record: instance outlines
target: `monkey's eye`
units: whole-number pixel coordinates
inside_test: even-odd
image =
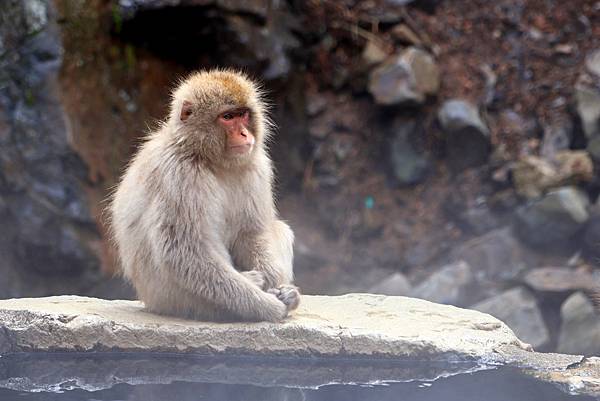
[[[233,113],[224,113],[222,116],[223,119],[226,120],[232,120],[234,117]]]

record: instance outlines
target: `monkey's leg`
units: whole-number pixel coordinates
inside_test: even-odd
[[[286,316],[288,308],[280,299],[261,290],[233,267],[228,259],[223,256],[224,250],[219,251],[218,241],[205,237],[205,241],[197,242],[194,247],[186,248],[161,248],[162,252],[157,259],[162,260],[170,272],[172,280],[179,286],[199,297],[198,302],[208,302],[213,304],[221,310],[227,311],[231,316],[237,316],[243,320],[260,321],[280,321]]]
[[[247,278],[259,288],[264,290],[265,288],[265,277],[264,273],[256,270],[252,270],[248,271],[242,271],[241,274]]]

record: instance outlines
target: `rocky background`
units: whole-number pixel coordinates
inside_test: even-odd
[[[279,209],[296,233],[296,281],[308,294],[367,291],[393,295],[408,295],[489,312],[509,324],[521,338],[540,350],[600,354],[600,320],[593,303],[600,281],[600,65],[600,2],[589,0],[453,0],[254,0],[3,0],[0,7],[0,298],[70,293],[113,298],[132,298],[131,289],[114,276],[116,266],[103,215],[106,199],[141,137],[166,115],[169,91],[177,80],[193,69],[233,65],[262,80],[273,102],[273,116],[280,129],[271,150],[277,166]]]

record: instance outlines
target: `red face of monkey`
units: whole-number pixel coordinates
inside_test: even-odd
[[[259,90],[252,82],[238,74],[224,71],[211,73],[202,72],[193,76],[178,88],[173,96],[174,100],[171,119],[178,127],[174,132],[178,138],[178,147],[194,153],[198,158],[216,167],[228,168],[245,165],[254,161],[268,133],[268,125],[263,112],[264,108]]]
[[[210,114],[204,116],[200,113],[194,118],[194,105],[189,101],[184,101],[179,119],[186,124],[190,123],[206,136],[213,138],[206,143],[212,144],[221,143],[227,156],[240,156],[248,154],[251,152],[256,142],[256,138],[253,132],[254,127],[252,119],[252,113],[249,107],[231,107],[227,108],[217,116],[216,121],[210,117]],[[215,138],[220,136],[220,140]]]
[[[218,118],[218,123],[225,130],[227,137],[227,152],[230,154],[237,154],[242,155],[250,152],[255,144],[255,138],[249,128],[250,126],[250,109],[241,107],[228,110],[220,114]]]

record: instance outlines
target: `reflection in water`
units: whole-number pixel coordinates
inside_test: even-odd
[[[421,401],[515,401],[533,401],[590,400],[593,398],[569,396],[554,386],[523,375],[513,368],[479,370],[463,367],[459,369],[420,363],[345,362],[326,360],[288,360],[201,358],[174,356],[170,357],[142,356],[104,356],[87,354],[78,356],[66,355],[31,355],[23,357],[0,358],[0,401],[9,400],[47,401],[106,400],[157,401],[161,400],[250,401],[394,401],[402,400]],[[381,379],[401,381],[383,385],[323,384],[329,382],[374,381],[379,374]]]
[[[92,391],[110,388],[118,384],[167,384],[175,382],[238,384],[248,384],[264,387],[313,388],[332,383],[369,383],[385,381],[431,381],[439,378],[489,368],[472,363],[440,363],[404,362],[380,360],[354,360],[311,358],[202,357],[186,355],[128,354],[118,353],[70,354],[40,354],[18,355],[0,359],[0,387],[28,391],[52,391],[58,388],[66,389],[77,388]]]

